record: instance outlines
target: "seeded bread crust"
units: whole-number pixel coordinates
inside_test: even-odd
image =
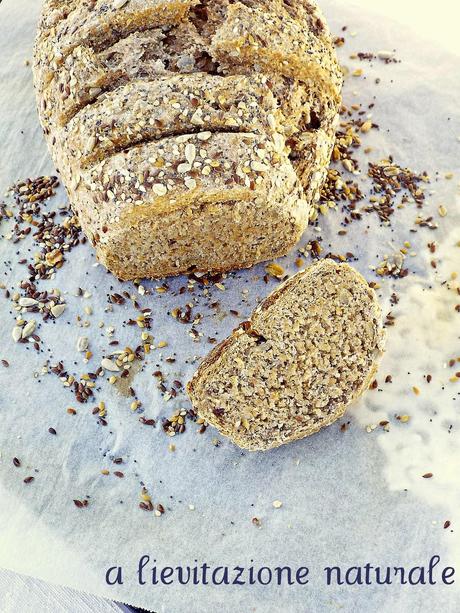
[[[268,12],[262,8],[250,8],[240,3],[228,5],[226,19],[217,30],[211,43],[211,54],[218,61],[228,63],[230,56],[232,64],[259,65],[262,70],[266,70],[303,81],[311,79],[324,91],[330,93],[338,98],[342,81],[342,76],[332,47],[299,22],[282,16],[273,11]]]
[[[154,81],[158,77],[180,73],[186,74],[207,68],[200,59],[204,52],[202,41],[192,24],[180,24],[168,34],[159,29],[136,32],[120,40],[105,50],[98,52],[87,46],[78,46],[66,57],[62,69],[56,72],[53,79],[45,86],[39,97],[40,120],[47,127],[55,123],[61,126],[65,126],[79,110],[95,101],[102,95],[134,80]]]
[[[44,33],[50,29],[55,27],[62,21],[66,20],[78,6],[81,2],[81,0],[48,0],[47,11],[41,14],[39,22],[39,30]]]
[[[187,387],[193,406],[200,416],[243,449],[266,450],[310,435],[340,418],[348,406],[367,389],[375,374],[384,343],[381,311],[375,293],[359,273],[346,264],[338,264],[331,260],[323,260],[286,281],[257,307],[249,321],[240,325],[231,336],[213,350],[203,361]]]
[[[334,127],[340,99],[341,75],[326,24],[314,2],[275,0],[64,0],[46,0],[35,47],[34,74],[40,118],[51,151],[74,208],[102,263],[121,278],[158,277],[194,270],[209,272],[243,267],[287,253],[299,239],[317,200],[334,141]],[[192,220],[197,215],[199,227]]]
[[[205,126],[209,131],[224,131],[268,133],[282,129],[282,120],[269,87],[257,84],[257,78],[252,82],[245,76],[218,77],[204,73],[195,73],[188,75],[176,75],[169,77],[160,77],[154,81],[133,81],[106,96],[99,97],[95,104],[87,106],[70,121],[60,134],[61,145],[69,159],[77,159],[83,168],[130,146],[146,141],[180,134],[198,132]]]

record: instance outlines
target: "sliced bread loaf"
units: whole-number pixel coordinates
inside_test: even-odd
[[[41,122],[51,151],[74,208],[101,261],[120,278],[158,277],[192,270],[221,271],[242,267],[283,254],[293,247],[308,223],[328,161],[334,135],[329,118],[338,111],[341,76],[328,29],[313,0],[62,0],[45,0],[34,53],[34,77]]]
[[[229,338],[214,349],[202,363],[187,387],[193,406],[200,416],[241,447],[252,450],[266,450],[312,434],[340,418],[350,404],[369,386],[377,367],[377,360],[383,349],[382,315],[375,293],[361,275],[350,266],[326,259],[295,275],[270,294],[256,309],[249,320],[240,325]]]

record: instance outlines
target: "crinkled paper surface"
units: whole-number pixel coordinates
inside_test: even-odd
[[[455,192],[459,178],[459,57],[417,37],[417,33],[347,2],[324,0],[323,6],[335,35],[347,24],[346,45],[339,50],[342,63],[352,71],[362,66],[364,76],[347,78],[345,103],[375,104],[371,118],[379,127],[362,138],[374,150],[361,160],[363,186],[368,162],[392,155],[396,163],[432,176],[423,211],[410,204],[396,210],[390,227],[381,227],[374,213],[350,225],[346,237],[336,235],[345,214],[338,211],[320,219],[319,230],[308,230],[300,246],[320,236],[325,252],[354,253],[356,266],[368,279],[381,282],[379,291],[385,315],[391,310],[396,324],[388,329],[388,347],[377,377],[379,385],[347,413],[346,419],[312,437],[267,453],[244,453],[210,428],[200,436],[197,424],[187,421],[187,431],[171,440],[163,432],[160,421],[188,403],[182,394],[166,402],[151,374],[160,367],[170,385],[174,379],[186,382],[196,367],[196,358],[209,350],[208,336],[221,340],[240,322],[228,309],[238,310],[244,320],[258,301],[277,285],[274,279],[264,284],[264,266],[230,275],[223,282],[225,291],[211,284],[208,292],[178,293],[187,283],[185,277],[166,281],[170,289],[162,294],[154,289],[162,283],[144,283],[151,294],[137,296],[141,308],[152,309],[152,336],[168,346],[153,350],[132,383],[142,404],[144,418],[157,420],[156,428],[143,425],[127,399],[101,378],[96,398],[106,402],[108,427],[101,427],[91,411],[96,402],[80,405],[55,375],[42,374],[43,364],[62,360],[75,376],[96,369],[108,350],[107,326],[121,345],[138,346],[141,330],[125,323],[137,313],[129,301],[107,313],[107,294],[125,290],[137,295],[134,284],[122,284],[97,265],[90,246],[74,248],[54,280],[40,282],[40,288],[60,288],[68,308],[56,322],[40,322],[41,352],[29,345],[15,345],[10,335],[16,314],[10,299],[0,296],[0,356],[11,364],[0,371],[0,565],[12,570],[165,613],[237,612],[408,611],[457,611],[460,596],[455,586],[324,586],[322,568],[327,565],[420,565],[437,553],[445,565],[460,565],[460,540],[457,532],[460,464],[459,397],[448,360],[460,355],[458,297],[451,274],[460,270],[460,214]],[[0,135],[2,146],[0,188],[4,191],[16,180],[54,173],[37,120],[29,60],[40,2],[29,0],[5,0],[0,7]],[[307,586],[138,586],[135,573],[139,558],[147,553],[161,565],[193,565],[195,560],[213,565],[310,566],[311,580]],[[0,281],[13,292],[27,273],[17,261],[39,249],[29,240],[15,244],[2,238],[0,245]],[[405,279],[378,278],[371,269],[407,242],[411,243],[405,263],[410,273]],[[181,324],[169,314],[189,302],[202,317],[198,340],[190,336],[191,324]],[[400,64],[350,60],[351,52],[374,52],[394,48]],[[161,518],[138,508],[142,483],[167,510]],[[125,568],[124,586],[107,587],[104,580],[106,568],[117,565]],[[87,366],[75,349],[77,337],[87,333],[94,356]],[[440,228],[412,231],[417,213],[434,217]],[[294,272],[295,252],[280,262],[290,272]],[[62,189],[46,206],[55,207],[66,200]],[[89,496],[89,507],[79,510],[71,501]],[[79,286],[92,295],[86,298],[73,295]],[[78,317],[91,323],[84,331],[76,325]],[[401,298],[395,307],[388,302],[393,291]],[[11,225],[2,221],[0,235],[7,235]],[[31,473],[36,479],[26,487],[22,480]],[[437,213],[441,203],[448,209],[446,218]],[[117,468],[111,459],[122,456],[125,462]],[[438,246],[435,255],[426,246],[434,240]],[[411,415],[408,424],[396,419],[401,414]],[[21,459],[21,468],[13,467],[13,456]],[[260,517],[261,527],[253,526],[252,517]],[[71,406],[78,410],[74,417],[65,412]],[[454,172],[453,180],[444,180],[445,172]],[[377,424],[389,420],[389,432]],[[339,425],[348,421],[350,427],[343,433]],[[394,383],[383,384],[389,373]],[[125,478],[112,475],[119,468]]]

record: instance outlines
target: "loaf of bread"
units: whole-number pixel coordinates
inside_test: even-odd
[[[360,274],[348,265],[325,259],[292,277],[281,285],[256,308],[249,321],[244,322],[206,357],[187,387],[193,406],[200,416],[239,446],[251,450],[266,450],[310,435],[340,419],[348,406],[368,388],[376,372],[378,358],[383,350],[384,340],[381,311],[374,291]]]
[[[160,277],[194,271],[228,271],[286,254],[301,237],[317,200],[333,147],[342,79],[327,25],[313,0],[45,0],[34,50],[34,78],[40,119],[52,154],[84,231],[95,247],[99,260],[120,278]]]

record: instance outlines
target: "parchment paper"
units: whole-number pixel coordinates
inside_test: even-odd
[[[54,280],[39,283],[41,288],[58,287],[65,295],[68,310],[55,322],[40,323],[41,353],[26,345],[15,345],[11,337],[15,314],[10,299],[0,298],[0,354],[11,366],[0,369],[0,566],[150,609],[170,613],[233,612],[412,611],[457,611],[459,596],[456,586],[324,586],[322,570],[325,565],[419,565],[438,553],[444,565],[458,565],[460,548],[456,525],[460,503],[458,476],[460,470],[458,396],[447,360],[460,354],[454,271],[460,271],[459,210],[455,192],[459,176],[459,57],[416,37],[417,33],[347,2],[324,0],[323,7],[334,33],[345,35],[346,45],[339,50],[342,63],[352,71],[362,66],[364,76],[347,78],[345,103],[375,103],[371,118],[381,128],[363,136],[373,162],[392,154],[396,163],[431,174],[427,202],[421,212],[412,203],[394,213],[391,228],[382,228],[375,214],[351,225],[345,238],[336,236],[344,214],[332,210],[315,231],[309,228],[300,246],[319,236],[326,251],[356,254],[355,266],[370,280],[379,282],[384,313],[392,311],[396,324],[388,329],[388,347],[378,375],[378,386],[348,412],[346,419],[313,437],[268,453],[244,453],[210,429],[198,435],[199,426],[188,421],[186,433],[169,439],[160,424],[179,407],[190,407],[182,393],[165,403],[152,374],[160,365],[169,382],[188,379],[196,367],[196,359],[211,348],[207,337],[223,339],[278,282],[263,282],[264,265],[224,278],[225,292],[214,285],[179,295],[186,278],[167,280],[168,292],[157,293],[159,282],[143,283],[152,295],[137,296],[142,308],[152,308],[153,336],[168,346],[153,351],[132,384],[143,404],[143,417],[158,420],[155,429],[142,424],[129,402],[102,378],[97,399],[106,401],[108,426],[101,428],[91,411],[96,402],[80,406],[56,376],[42,374],[42,365],[64,359],[70,373],[94,371],[108,351],[107,327],[112,326],[121,347],[140,344],[140,329],[125,324],[135,313],[129,302],[106,313],[107,293],[138,292],[134,284],[121,284],[97,264],[90,246],[76,248]],[[0,5],[0,135],[2,146],[0,184],[2,191],[18,179],[54,173],[36,116],[30,68],[23,61],[30,58],[39,1],[7,0]],[[147,553],[161,565],[193,565],[196,560],[216,565],[309,566],[311,574],[308,586],[138,586],[135,574],[139,558]],[[17,260],[38,248],[25,241],[17,245],[0,240],[1,281],[10,291],[25,274]],[[379,278],[372,269],[406,242],[412,242],[406,262],[410,274],[404,279]],[[204,318],[195,328],[201,336],[192,339],[190,324],[179,323],[169,313],[189,302]],[[350,60],[351,52],[375,52],[395,48],[400,64]],[[142,483],[166,511],[160,518],[138,508]],[[88,334],[94,356],[86,366],[74,349],[78,337]],[[124,585],[110,587],[105,584],[106,568],[117,565],[124,567]],[[439,222],[439,229],[410,232],[418,212]],[[281,262],[288,272],[295,272],[296,251]],[[88,508],[78,509],[71,501],[90,496]],[[55,208],[66,199],[62,190],[47,206]],[[76,326],[77,316],[92,323],[84,331]],[[92,294],[87,298],[73,296],[79,286]],[[388,300],[395,290],[401,299],[395,307]],[[426,246],[433,240],[439,245],[434,256]],[[36,479],[26,487],[22,480],[31,473]],[[447,217],[437,215],[441,203],[448,209]],[[394,418],[402,414],[411,415],[408,424]],[[6,236],[10,227],[3,221],[0,233]],[[386,374],[392,374],[393,384],[383,384]],[[21,458],[21,468],[14,468],[12,458]],[[123,457],[123,465],[113,465],[114,457]],[[229,315],[229,309],[239,310],[241,318]],[[65,412],[71,406],[78,410],[74,417]],[[389,420],[389,432],[377,424]],[[278,510],[272,506],[275,499],[284,503]],[[446,172],[455,172],[452,180],[443,179]],[[422,377],[432,372],[432,384]],[[119,468],[125,478],[112,475]],[[345,433],[339,426],[349,420]]]

